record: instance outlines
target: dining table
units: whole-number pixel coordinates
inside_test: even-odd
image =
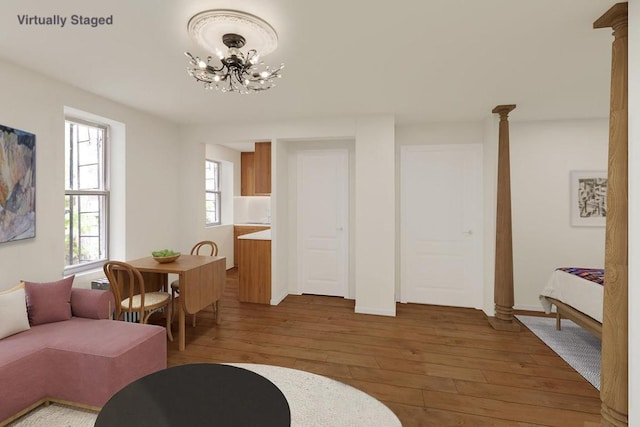
[[[220,324],[220,301],[226,280],[226,257],[193,255],[182,255],[174,261],[166,263],[160,263],[150,256],[133,260],[126,262],[140,271],[145,282],[145,291],[168,290],[168,274],[176,274],[180,282],[180,293],[177,299],[178,333],[178,346],[180,351],[185,350],[185,318],[187,314],[193,315],[210,305],[214,309],[216,324]]]

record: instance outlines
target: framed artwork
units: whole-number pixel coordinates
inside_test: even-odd
[[[0,243],[31,238],[35,238],[35,150],[36,136],[28,132],[0,125]]]
[[[603,227],[606,225],[607,197],[607,171],[570,171],[570,177],[571,199],[571,226],[588,226]]]

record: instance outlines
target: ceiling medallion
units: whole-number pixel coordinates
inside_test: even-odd
[[[264,56],[276,49],[278,40],[276,32],[267,22],[256,16],[233,10],[210,10],[193,15],[188,24],[188,32],[192,39],[204,49],[215,56],[208,56],[205,60],[188,52],[184,53],[189,59],[188,74],[204,84],[206,89],[215,89],[224,92],[237,92],[243,94],[265,90],[275,86],[275,79],[280,78],[284,64],[272,69],[260,60],[260,56]],[[248,49],[243,54],[242,48]]]

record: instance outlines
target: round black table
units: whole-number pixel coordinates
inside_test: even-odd
[[[101,410],[95,423],[95,427],[142,427],[146,426],[161,427],[218,426],[277,427],[290,426],[290,411],[288,403],[281,391],[269,380],[249,370],[227,365],[202,363],[183,365],[170,368],[145,376],[126,386],[112,397]]]

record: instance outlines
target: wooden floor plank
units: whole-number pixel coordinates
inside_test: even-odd
[[[599,392],[589,383],[583,379],[567,380],[552,378],[515,374],[506,372],[488,371],[483,371],[488,383],[499,385],[511,385],[516,384],[521,387],[537,390],[563,393],[578,396],[599,396]]]
[[[426,407],[459,412],[511,421],[532,423],[560,427],[583,426],[584,422],[598,420],[601,416],[587,413],[539,406],[535,404],[522,404],[480,397],[467,396],[455,393],[448,393],[423,390],[423,396]]]
[[[359,389],[379,399],[395,412],[404,426],[515,426],[519,427],[548,426],[586,426],[599,424],[599,393],[593,387],[526,328],[516,333],[492,330],[481,310],[412,304],[397,304],[395,317],[355,314],[355,300],[313,295],[289,295],[277,306],[242,303],[238,301],[237,272],[234,268],[227,273],[227,283],[221,303],[222,322],[217,326],[212,309],[198,313],[195,329],[187,322],[185,351],[178,351],[177,341],[168,342],[168,366],[190,363],[260,363],[299,369],[332,378]]]
[[[522,388],[517,385],[513,386],[500,386],[492,384],[484,384],[476,382],[464,381],[456,380],[455,382],[458,393],[469,396],[484,397],[509,402],[529,404],[536,401],[536,405],[560,409],[565,409],[588,412],[594,414],[599,414],[601,403],[599,396],[581,397],[583,396],[572,396],[565,394],[546,391],[541,391]]]
[[[414,406],[388,401],[383,402],[398,415],[402,419],[403,427],[439,427],[458,426],[481,427],[534,427],[539,425],[498,419],[489,417],[485,417],[453,411],[449,411],[425,407]]]
[[[400,359],[377,357],[376,360],[380,368],[392,371],[397,371],[415,373],[433,376],[456,379],[460,379],[484,383],[486,380],[481,370],[476,368],[461,367],[444,364],[437,364],[402,360]]]

